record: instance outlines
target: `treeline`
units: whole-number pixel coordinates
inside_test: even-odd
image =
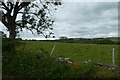
[[[92,39],[88,38],[90,39],[82,38],[70,38],[68,39],[61,39],[58,41],[62,42],[75,43],[88,44],[120,44],[120,41],[118,39],[117,37],[115,40],[112,40],[112,38],[90,38]]]
[[[120,44],[120,38],[65,38],[67,39],[63,39],[51,40],[34,40],[36,39],[24,40],[25,41],[34,41],[47,42],[57,42],[70,43],[74,43],[87,44],[117,44],[115,45]],[[19,41],[22,41],[22,38],[18,38],[15,40]],[[3,38],[3,40],[10,40],[7,38]]]
[[[31,40],[27,40],[30,41],[34,41],[47,42],[57,42],[70,43],[74,43],[87,44],[120,44],[120,39],[119,41],[120,38],[65,38],[65,39],[51,40],[33,40],[35,39]]]

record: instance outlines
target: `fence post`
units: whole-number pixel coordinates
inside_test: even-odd
[[[114,57],[115,48],[113,48],[112,51],[112,65],[115,66],[115,55]]]
[[[52,49],[50,56],[52,56],[54,50],[56,46],[56,44],[55,44]]]

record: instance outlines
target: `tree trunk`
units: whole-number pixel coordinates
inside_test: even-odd
[[[14,39],[16,38],[16,31],[15,30],[11,30],[10,32],[9,30],[9,38]]]
[[[8,27],[9,33],[9,38],[13,39],[17,38],[16,37],[17,32],[16,34],[16,28],[15,21],[14,17],[9,15],[8,17],[7,15],[8,19],[7,17],[8,21],[9,29]]]

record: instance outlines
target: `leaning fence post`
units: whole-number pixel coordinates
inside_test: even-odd
[[[52,56],[53,53],[56,46],[56,44],[55,44],[52,49],[50,56]]]
[[[115,66],[115,55],[114,57],[115,48],[113,48],[112,51],[112,65]]]

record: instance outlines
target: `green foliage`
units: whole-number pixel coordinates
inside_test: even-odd
[[[36,1],[36,0],[25,2],[18,1],[16,2],[11,1],[7,0],[6,0],[6,2],[4,2],[0,1],[1,2],[2,14],[2,22],[5,26],[9,32],[11,34],[9,34],[10,36],[8,37],[15,39],[16,35],[21,31],[22,31],[24,27],[25,30],[25,28],[29,30],[33,33],[41,34],[46,38],[53,34],[51,30],[52,30],[52,27],[54,20],[53,20],[49,17],[51,17],[51,10],[56,10],[56,6],[62,5],[60,4],[62,3],[58,0],[46,1],[40,0]],[[17,15],[20,14],[21,14],[22,19],[17,19]],[[46,34],[46,32],[49,32],[49,34]]]
[[[116,78],[116,74],[115,73],[100,67],[95,65],[89,64],[84,64],[77,61],[79,61],[91,59],[96,59],[99,57],[95,57],[99,54],[95,53],[93,55],[91,50],[91,54],[89,50],[95,49],[93,50],[101,51],[102,49],[100,48],[104,48],[105,49],[103,52],[108,49],[112,47],[108,45],[94,45],[80,44],[56,43],[57,45],[55,49],[54,55],[60,56],[61,55],[67,57],[71,57],[69,58],[73,59],[73,64],[62,63],[56,60],[57,57],[50,57],[50,52],[52,48],[55,43],[43,42],[42,43],[37,41],[29,41],[25,42],[23,41],[17,40],[14,42],[17,42],[15,47],[15,51],[10,52],[6,51],[3,51],[3,60],[2,58],[3,64],[3,68],[2,72],[3,78],[38,78],[36,79],[40,78],[53,79],[51,78],[58,79],[64,79],[81,78],[81,79],[88,78]],[[109,59],[108,53],[104,53],[103,56],[106,56],[104,57],[99,58],[104,61],[108,59]],[[10,40],[6,40],[5,45],[8,43],[10,43]],[[22,50],[24,45],[23,44],[26,43],[24,50]],[[81,54],[77,53],[77,51],[82,53]],[[88,57],[87,51],[90,55]],[[19,44],[17,45],[17,43],[21,43]],[[21,46],[18,45],[22,44]],[[106,59],[104,58],[106,57]]]
[[[62,64],[55,61],[53,61],[55,60],[47,56],[39,56],[39,59],[38,56],[34,55],[31,54],[33,53],[16,53],[18,54],[7,55],[5,56],[4,54],[3,61],[3,78],[11,77],[16,78],[16,77],[23,78],[64,78],[65,76],[66,71],[69,69],[69,66],[65,65],[67,64]]]
[[[77,69],[76,67],[73,63],[73,65],[69,65],[65,63],[60,63],[54,60],[53,58],[46,55],[47,56],[39,56],[39,58],[37,58],[37,56],[32,53],[16,53],[18,54],[7,55],[5,56],[4,54],[3,61],[3,79],[6,78],[11,78],[9,77],[14,78],[47,78],[52,79],[52,78],[56,79],[67,78],[67,79],[72,78],[98,78],[102,77],[100,75],[102,75],[104,74],[99,74],[99,75],[98,77],[97,75],[96,75],[98,71],[96,66],[89,64],[84,64],[77,66]],[[45,53],[42,54],[45,55]],[[106,77],[105,75],[104,77]]]
[[[66,70],[70,69],[68,68],[70,67],[66,64],[59,63],[54,59],[47,54],[47,52],[42,49],[39,49],[41,50],[34,52],[36,53],[29,52],[31,51],[26,52],[20,51],[15,48],[20,47],[21,42],[18,40],[14,41],[10,39],[4,39],[3,42],[3,60],[2,58],[3,62],[3,71],[2,69],[3,78],[10,78],[8,77],[15,78],[51,78],[52,75],[52,78],[61,78],[65,77]],[[13,49],[13,45],[14,43],[14,47]]]
[[[23,45],[23,43],[19,41],[22,39],[17,39],[15,40],[7,38],[3,38],[2,41],[2,52],[15,53],[16,51],[16,49],[19,45],[19,47]]]
[[[102,44],[114,44],[114,41],[113,41],[109,39],[105,39],[101,40],[97,43]]]

